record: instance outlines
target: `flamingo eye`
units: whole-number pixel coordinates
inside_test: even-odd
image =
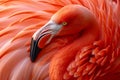
[[[63,22],[62,25],[65,26],[67,25],[67,22]]]

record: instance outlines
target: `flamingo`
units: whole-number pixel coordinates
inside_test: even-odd
[[[120,0],[18,0],[20,1],[14,0],[6,0],[4,1],[0,1],[0,59],[0,80],[120,80],[120,54],[119,56],[120,50],[120,10],[119,12],[120,6]]]

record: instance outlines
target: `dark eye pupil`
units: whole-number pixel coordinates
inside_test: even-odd
[[[63,22],[62,25],[65,25],[63,26],[67,25],[67,22]]]

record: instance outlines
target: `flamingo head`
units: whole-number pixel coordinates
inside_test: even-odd
[[[90,21],[91,17],[93,19],[94,16],[90,14],[89,10],[86,8],[82,6],[78,5],[68,5],[62,8],[52,16],[48,23],[47,23],[41,28],[35,32],[32,38],[31,45],[31,49],[30,53],[31,61],[35,61],[36,58],[41,49],[45,47],[46,45],[50,43],[52,39],[56,36],[61,36],[74,35],[83,31],[88,25],[89,24],[94,25],[91,21],[90,23],[91,19]]]

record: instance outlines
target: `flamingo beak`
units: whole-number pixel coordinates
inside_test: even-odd
[[[42,49],[43,48],[49,43],[50,43],[53,37],[58,34],[58,33],[61,29],[62,25],[58,24],[51,20],[50,21],[37,31],[35,32],[33,36],[31,41],[30,54],[31,61],[34,62],[38,55]]]

